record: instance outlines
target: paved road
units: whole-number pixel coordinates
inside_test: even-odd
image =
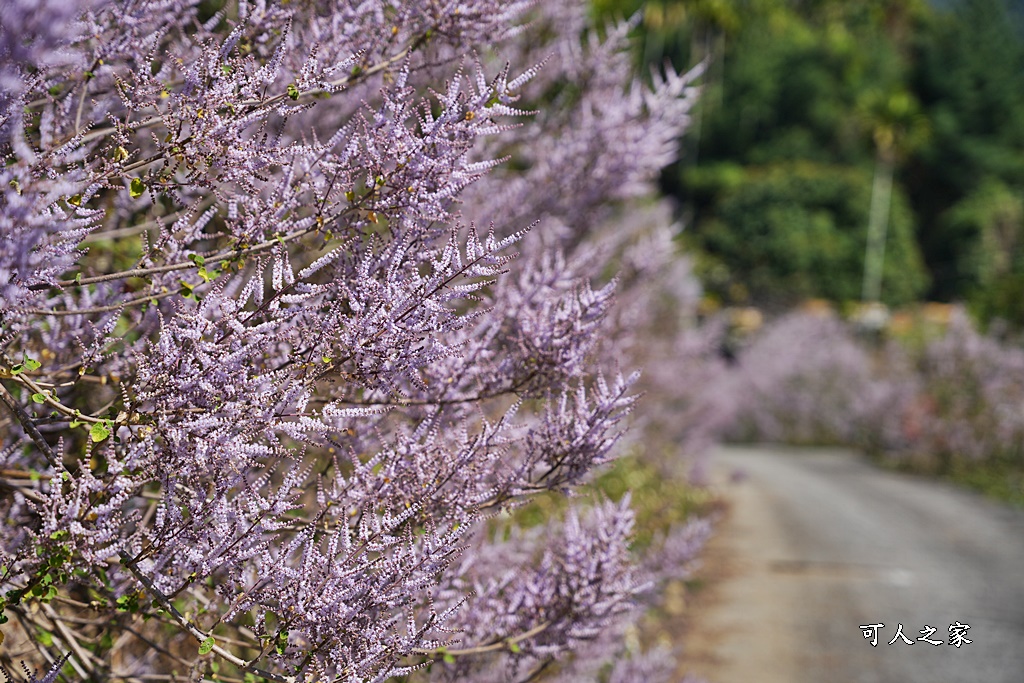
[[[934,481],[879,470],[848,452],[761,447],[721,449],[715,460],[719,473],[742,470],[747,478],[721,487],[730,507],[706,556],[707,589],[697,596],[691,631],[684,641],[686,668],[717,683],[1024,683],[1024,512],[993,504],[970,493]],[[948,627],[958,621],[971,626],[966,636],[974,642],[957,648],[950,645]],[[861,625],[883,623],[876,648],[862,636]],[[942,639],[940,647],[918,640],[925,625],[938,629],[930,639]],[[894,639],[899,623],[913,646]]]

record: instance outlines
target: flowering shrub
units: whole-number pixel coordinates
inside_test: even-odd
[[[844,322],[831,314],[817,314],[796,312],[780,318],[755,337],[741,355],[737,370],[742,404],[737,423],[733,428],[734,436],[795,443],[851,443],[860,439],[864,429],[874,430],[877,426],[875,421],[893,400],[892,386],[878,378],[872,352],[857,340]]]
[[[67,650],[66,672],[97,680],[173,676],[255,680],[379,680],[396,676],[530,680],[549,670],[569,678],[597,670],[648,580],[627,551],[633,519],[626,503],[573,512],[546,531],[492,538],[485,522],[543,491],[570,492],[610,458],[634,399],[634,377],[614,371],[622,352],[597,338],[608,330],[616,282],[601,278],[611,255],[588,242],[592,227],[611,218],[610,204],[646,193],[650,176],[672,159],[694,95],[688,77],[669,72],[646,88],[630,77],[625,25],[594,31],[582,6],[489,0],[422,2],[200,2],[196,0],[1,1],[0,10],[0,261],[0,503],[5,660],[28,656],[57,676]],[[616,681],[666,668],[659,652],[623,659],[611,674]],[[667,544],[692,554],[705,532],[683,531]]]
[[[916,363],[920,393],[903,408],[903,442],[895,444],[903,458],[943,471],[962,466],[970,466],[992,460],[1012,461],[1020,464],[1024,455],[1024,350],[978,333],[962,309],[953,316],[944,335],[927,343]]]
[[[1015,477],[1018,483],[996,487],[1006,495],[1020,497],[1020,473],[1024,466],[1024,349],[978,333],[962,309],[955,314],[942,334],[923,340],[919,348],[892,342],[879,346],[866,343],[838,318],[795,313],[778,320],[749,344],[739,360],[738,381],[743,390],[736,423],[731,428],[731,437],[800,443],[829,443],[855,446],[896,463],[927,471],[962,475],[977,469],[993,468],[996,478]],[[981,486],[992,489],[991,482],[974,479]]]

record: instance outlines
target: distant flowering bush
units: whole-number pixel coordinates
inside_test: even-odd
[[[635,399],[634,376],[618,374],[615,363],[629,358],[612,333],[615,283],[606,267],[623,242],[592,246],[592,229],[614,217],[610,205],[645,193],[652,174],[672,160],[695,93],[688,77],[663,73],[647,88],[630,76],[626,24],[598,31],[587,25],[585,6],[522,1],[352,2],[148,0],[0,0],[0,488],[0,613],[6,666],[21,658],[85,679],[380,680],[395,676],[526,681],[548,673],[568,679],[599,672],[648,577],[628,552],[633,518],[625,502],[572,511],[547,529],[491,534],[507,511],[543,491],[571,492],[610,458]],[[658,651],[607,664],[613,681],[670,669]],[[702,526],[667,541],[682,563],[706,534]]]
[[[795,313],[775,321],[749,344],[740,357],[737,381],[742,388],[736,423],[730,429],[732,438],[804,443],[847,444],[920,469],[943,472],[997,461],[1022,467],[1024,455],[1024,349],[979,333],[963,311],[958,311],[941,334],[927,338],[918,346],[890,342],[879,345],[857,336],[850,326],[836,317]]]
[[[889,396],[889,386],[878,381],[872,351],[856,339],[846,323],[832,314],[795,312],[774,321],[752,339],[741,355],[736,370],[743,398],[736,425],[732,429],[734,436],[792,443],[849,443],[857,439],[862,428],[878,415]]]
[[[962,309],[952,317],[948,328],[942,336],[927,342],[915,364],[919,393],[902,410],[903,440],[895,445],[902,457],[935,469],[944,470],[963,465],[967,466],[995,459],[1024,463],[1024,349],[979,333]]]

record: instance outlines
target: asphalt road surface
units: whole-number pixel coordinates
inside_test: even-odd
[[[707,552],[704,565],[705,587],[697,593],[682,654],[686,669],[717,683],[1024,683],[1024,511],[1004,507],[938,481],[879,470],[850,452],[755,447],[722,449],[713,460],[728,509]],[[949,625],[970,625],[961,648],[950,645]],[[874,648],[860,626],[882,623]],[[725,474],[738,470],[746,475],[738,483],[725,483]],[[911,644],[896,637],[899,623]],[[918,640],[924,636],[942,645]]]

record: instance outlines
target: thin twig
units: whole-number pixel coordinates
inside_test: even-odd
[[[123,550],[118,552],[123,565],[154,597],[172,617],[176,622],[201,644],[211,636],[201,630],[183,616],[164,594],[160,591],[150,579],[138,569],[134,559]],[[280,683],[296,683],[295,677],[278,675],[261,669],[214,644],[211,650],[229,662],[242,669]]]
[[[490,652],[506,649],[511,651],[513,646],[543,632],[550,626],[550,622],[546,621],[521,634],[483,645],[459,649],[440,648],[431,650],[427,649],[415,648],[411,651],[416,654],[431,656],[449,655],[456,656],[465,656]]]
[[[13,396],[1,382],[0,384],[0,399],[15,416],[26,432],[46,458],[50,465],[56,470],[60,469],[59,459],[34,425],[30,416],[18,405]]]

